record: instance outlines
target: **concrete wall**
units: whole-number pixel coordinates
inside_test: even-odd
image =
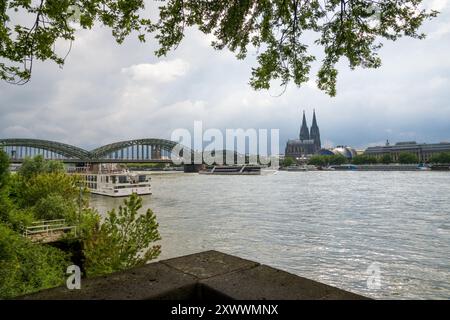
[[[65,286],[42,291],[37,293],[21,297],[23,299],[125,299],[147,300],[151,299],[205,301],[229,299],[264,300],[331,299],[368,299],[359,295],[304,278],[245,259],[215,251],[207,251],[199,253],[157,262],[140,267],[97,278],[83,279],[80,290],[68,290]]]

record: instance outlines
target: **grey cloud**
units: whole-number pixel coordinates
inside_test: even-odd
[[[290,84],[283,95],[276,97],[283,89],[275,87],[268,91],[253,91],[248,84],[255,56],[253,51],[245,61],[238,61],[231,52],[214,50],[209,46],[210,38],[190,29],[183,43],[165,58],[159,60],[152,54],[156,47],[154,40],[144,44],[130,38],[122,45],[117,45],[106,28],[80,31],[66,65],[62,70],[51,63],[36,63],[32,82],[22,88],[0,83],[0,137],[21,136],[56,140],[88,148],[119,140],[147,137],[169,138],[172,131],[178,128],[192,129],[194,120],[203,120],[205,128],[280,128],[281,150],[286,140],[298,136],[302,108],[307,110],[308,122],[312,120],[312,108],[316,110],[322,138],[330,144],[345,144],[360,148],[386,141],[414,140],[432,142],[450,140],[450,60],[448,56],[450,43],[450,10],[446,1],[440,16],[434,21],[427,24],[424,29],[432,34],[424,41],[403,39],[394,43],[387,43],[380,53],[384,63],[378,70],[348,70],[345,61],[340,64],[337,97],[331,98],[315,88],[313,80],[299,89]]]

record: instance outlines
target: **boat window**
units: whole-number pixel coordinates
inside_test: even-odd
[[[116,182],[116,177],[115,176],[111,176],[111,180],[114,185]]]
[[[127,181],[127,177],[125,176],[120,176],[118,177],[119,179],[119,183],[126,183]]]
[[[138,181],[141,182],[146,182],[147,180],[147,176],[145,175],[139,175]]]
[[[110,182],[109,181],[109,177],[107,175],[106,177],[106,183]]]

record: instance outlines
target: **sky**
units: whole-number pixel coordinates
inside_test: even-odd
[[[310,125],[315,108],[323,146],[347,145],[360,149],[370,146],[384,144],[387,139],[392,143],[400,141],[435,142],[450,141],[450,0],[425,0],[425,6],[442,11],[438,17],[424,25],[422,29],[428,35],[425,40],[401,39],[393,43],[385,41],[380,53],[383,63],[379,69],[358,69],[351,71],[344,60],[339,65],[337,96],[332,98],[315,87],[315,72],[320,64],[314,63],[310,81],[300,88],[290,84],[282,95],[283,89],[275,84],[269,91],[255,91],[248,85],[257,52],[250,50],[246,60],[238,60],[227,50],[217,51],[210,47],[211,38],[194,29],[189,30],[181,46],[163,58],[154,57],[157,43],[153,40],[143,44],[132,36],[120,46],[115,42],[108,28],[99,27],[89,30],[79,30],[63,69],[50,62],[35,63],[31,82],[23,86],[15,86],[0,82],[0,138],[32,138],[54,140],[90,149],[116,141],[143,138],[169,138],[174,130],[180,128],[192,129],[196,120],[203,121],[203,128],[234,129],[280,129],[280,150],[284,149],[285,141],[298,137],[303,109]],[[58,43],[58,51],[67,48],[67,43]]]

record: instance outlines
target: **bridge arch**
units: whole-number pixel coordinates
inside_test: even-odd
[[[14,138],[8,138],[4,139],[0,139],[0,149],[4,149],[9,155],[12,160],[21,162],[26,157],[31,157],[39,154],[43,155],[46,159],[54,159],[63,160],[67,162],[100,162],[104,161],[123,162],[146,161],[163,162],[178,161],[183,164],[187,158],[188,163],[192,163],[196,157],[193,150],[185,146],[181,146],[176,142],[170,140],[154,138],[138,139],[116,142],[102,146],[90,151],[71,145],[54,141],[38,139]],[[191,157],[182,157],[190,153]],[[177,146],[180,148],[173,150]]]
[[[14,153],[15,157],[23,159],[24,157],[33,155],[42,154],[45,156],[46,151],[58,156],[61,158],[71,159],[88,160],[90,157],[90,153],[87,151],[78,147],[54,141],[47,140],[35,139],[14,138],[12,139],[0,139],[0,148],[4,149],[8,147],[14,148],[10,151]]]
[[[144,139],[137,139],[117,142],[105,145],[90,151],[91,160],[114,158],[129,158],[129,155],[124,155],[124,151],[132,154],[131,158],[141,160],[150,159],[157,160],[163,158],[168,158],[172,152],[173,148],[179,143],[170,140],[153,138],[148,138]]]

